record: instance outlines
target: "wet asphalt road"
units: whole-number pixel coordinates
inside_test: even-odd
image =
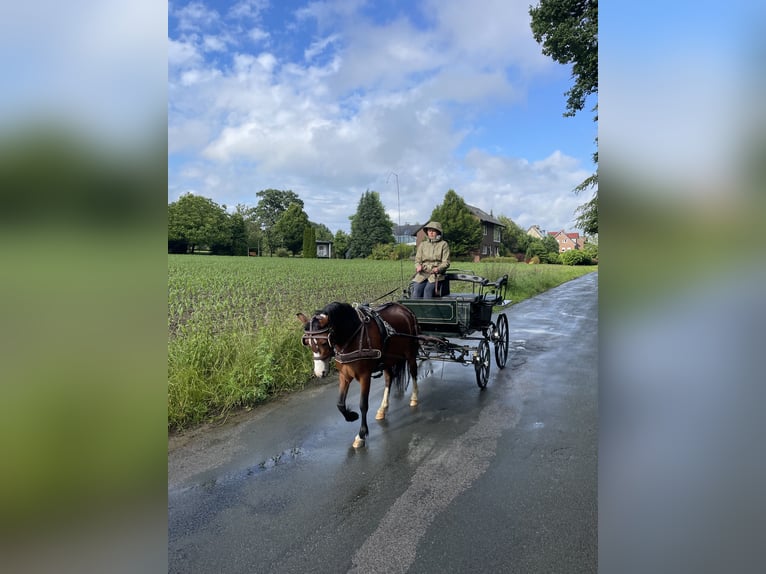
[[[392,397],[386,422],[373,420],[382,396],[382,379],[375,379],[370,397],[370,433],[366,447],[355,451],[351,446],[359,422],[346,423],[336,409],[337,377],[312,382],[306,391],[237,417],[223,426],[199,430],[170,440],[168,467],[168,553],[169,573],[362,573],[393,572],[426,573],[585,573],[597,571],[598,333],[598,273],[591,273],[505,310],[509,322],[510,350],[507,368],[498,370],[493,353],[488,389],[477,388],[473,366],[434,361],[435,372],[420,381],[420,406],[409,408],[409,395]],[[358,411],[358,386],[355,382],[347,403]]]

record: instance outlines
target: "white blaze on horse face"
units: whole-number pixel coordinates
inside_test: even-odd
[[[325,377],[329,371],[329,360],[324,360],[318,359],[318,353],[314,353],[314,373],[316,377],[321,378]]]

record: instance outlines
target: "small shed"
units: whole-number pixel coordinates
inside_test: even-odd
[[[332,246],[333,242],[329,240],[316,240],[316,246],[317,258],[332,258]]]

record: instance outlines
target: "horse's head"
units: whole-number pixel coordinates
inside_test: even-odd
[[[304,334],[302,338],[302,344],[311,349],[314,363],[314,373],[319,379],[325,376],[329,373],[330,360],[333,355],[333,348],[330,340],[331,328],[329,324],[329,318],[327,314],[320,312],[309,319],[302,313],[298,313],[297,316],[304,326]]]

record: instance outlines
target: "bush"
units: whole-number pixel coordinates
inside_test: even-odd
[[[591,258],[587,254],[582,251],[578,250],[570,250],[566,251],[560,255],[561,263],[568,265],[591,265]]]
[[[277,257],[289,257],[291,256],[291,252],[287,249],[283,247],[281,247],[276,249],[275,253]]]
[[[593,260],[598,260],[598,245],[591,243],[586,243],[583,248],[583,252],[589,256]]]
[[[544,254],[540,257],[541,262],[552,264],[560,264],[561,260],[558,252],[549,252]]]
[[[372,248],[372,252],[367,258],[375,260],[404,260],[409,258],[414,255],[414,246],[403,244],[377,244]]]

